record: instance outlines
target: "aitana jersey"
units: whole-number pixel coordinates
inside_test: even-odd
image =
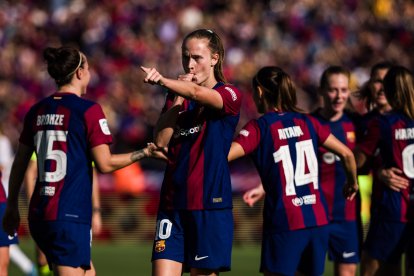
[[[318,158],[320,166],[320,185],[325,197],[328,208],[330,221],[356,221],[356,200],[351,201],[346,199],[343,194],[343,189],[346,182],[346,173],[339,157],[322,147],[319,147],[318,152]],[[329,132],[331,133],[339,140],[352,150],[355,148],[356,138],[354,124],[350,117],[345,113],[336,121],[331,121],[327,120],[321,116],[319,111],[312,114],[323,126],[327,127]]]
[[[23,130],[20,138],[20,142],[34,148],[37,156],[38,174],[37,182],[30,202],[29,215],[29,220],[62,220],[91,223],[92,205],[91,201],[92,193],[92,162],[91,149],[98,145],[112,143],[112,137],[100,105],[88,100],[83,99],[72,93],[56,93],[33,106],[26,116]]]
[[[327,129],[322,127],[315,118],[304,114],[289,112],[285,113],[269,112],[258,119],[250,121],[240,132],[235,141],[242,146],[246,154],[250,154],[259,173],[265,191],[264,222],[264,231],[277,232],[300,229],[328,224],[328,218],[324,200],[320,187],[319,179],[317,153],[318,146],[322,145],[330,134]]]
[[[211,109],[189,100],[185,100],[179,114],[173,136],[170,140],[168,154],[168,162],[161,191],[160,209],[193,210],[232,208],[232,195],[229,168],[227,158],[235,130],[240,116],[241,94],[234,86],[218,83],[214,88],[221,96],[223,100],[223,106],[222,110]],[[167,97],[164,111],[170,107],[175,96],[171,92]]]
[[[381,218],[383,220],[406,222],[413,219],[411,209],[409,213],[410,191],[412,188],[414,177],[414,164],[413,160],[414,150],[414,121],[410,119],[400,112],[391,112],[384,115],[378,115],[375,119],[370,121],[366,135],[357,143],[368,156],[372,156],[379,147],[384,168],[396,167],[403,171],[405,176],[410,182],[410,187],[399,192],[394,191],[384,185],[381,185],[382,191],[377,191],[375,200],[378,205],[373,210],[372,216]]]

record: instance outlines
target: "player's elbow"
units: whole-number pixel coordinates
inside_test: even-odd
[[[114,170],[113,166],[112,166],[108,163],[101,164],[98,163],[97,162],[96,167],[99,172],[104,174],[113,172]]]

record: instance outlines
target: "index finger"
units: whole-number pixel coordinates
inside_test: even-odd
[[[149,73],[150,70],[151,69],[143,66],[140,66],[141,70],[146,73]]]

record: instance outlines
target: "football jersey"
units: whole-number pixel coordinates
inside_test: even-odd
[[[91,223],[92,205],[91,201],[92,193],[92,161],[91,148],[103,144],[111,144],[112,138],[102,108],[96,103],[79,97],[71,93],[55,93],[36,104],[31,108],[25,118],[24,128],[20,137],[20,143],[33,147],[37,156],[38,176],[29,207],[29,220],[62,220],[86,223]]]
[[[256,120],[250,121],[240,132],[235,141],[242,146],[246,154],[250,154],[260,176],[264,188],[266,192],[263,218],[265,231],[280,232],[324,225],[328,223],[327,211],[319,182],[319,172],[317,156],[317,148],[323,144],[330,134],[327,128],[322,127],[316,119],[305,114],[290,112],[283,113],[269,112]]]
[[[319,147],[318,152],[318,158],[320,166],[320,185],[325,197],[329,213],[329,219],[335,221],[352,221],[356,220],[356,200],[347,200],[343,194],[343,188],[347,181],[346,172],[339,157],[323,147]],[[327,120],[321,116],[319,111],[312,114],[320,123],[322,125],[328,128],[328,131],[349,148],[353,150],[355,146],[356,138],[354,124],[350,117],[345,112],[337,121],[331,121]]]
[[[372,209],[372,216],[387,220],[405,222],[412,218],[412,211],[409,212],[410,192],[413,183],[414,175],[414,163],[413,159],[414,149],[414,120],[410,119],[402,113],[393,111],[379,116],[369,122],[367,133],[358,144],[363,152],[369,156],[373,156],[377,149],[379,148],[384,168],[396,167],[403,171],[405,176],[410,182],[409,188],[397,192],[392,190],[384,185],[381,185],[381,190],[376,192],[376,208]]]
[[[209,108],[191,100],[185,100],[179,113],[173,135],[169,143],[168,156],[168,161],[161,190],[160,208],[164,210],[173,209],[180,210],[194,210],[232,208],[232,195],[229,166],[227,159],[228,154],[240,114],[241,100],[241,94],[235,87],[227,84],[219,83],[213,88],[221,95],[224,107],[220,110]],[[167,110],[171,105],[174,98],[173,94],[169,92],[163,111]]]
[[[383,190],[385,186],[379,179],[376,171],[382,167],[382,160],[379,147],[375,151],[373,156],[368,156],[367,160],[362,168],[358,168],[358,173],[364,175],[372,174],[372,186],[371,201],[370,210],[371,214],[375,214],[378,203],[381,201]],[[369,124],[379,116],[381,115],[377,109],[374,109],[366,114],[356,123],[357,141],[361,141],[362,137],[367,134]]]
[[[7,199],[5,189],[3,185],[1,180],[2,174],[0,171],[0,203],[3,203],[7,201]]]

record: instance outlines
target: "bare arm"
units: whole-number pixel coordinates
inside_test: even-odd
[[[166,147],[168,144],[174,132],[174,130],[179,113],[183,100],[185,99],[177,95],[174,100],[173,106],[161,115],[155,127],[154,134],[154,143],[159,147]]]
[[[145,157],[150,156],[148,148],[144,148],[140,150],[128,153],[122,154],[111,154],[108,144],[102,144],[92,148],[92,154],[96,165],[98,170],[103,173],[109,173],[121,168],[125,167]]]
[[[37,164],[35,160],[30,160],[25,174],[23,182],[25,187],[27,199],[30,200],[33,193],[36,182],[37,176]]]
[[[98,174],[96,168],[93,168],[92,199],[93,208],[92,223],[92,230],[94,234],[98,234],[101,232],[102,228],[101,207],[100,195],[98,178]]]
[[[229,162],[244,156],[245,155],[245,151],[244,150],[240,144],[236,142],[232,142],[230,150],[228,156],[228,160]]]
[[[346,173],[347,182],[344,188],[344,194],[348,199],[352,200],[356,194],[356,192],[358,189],[357,179],[356,172],[356,163],[354,155],[352,151],[344,144],[337,139],[334,135],[330,134],[326,141],[324,142],[323,147],[334,153],[340,157]]]
[[[364,166],[368,159],[367,155],[357,146],[356,147],[354,150],[354,155],[356,160],[357,168],[360,168]]]
[[[18,227],[20,222],[20,216],[18,208],[18,198],[20,190],[29,161],[33,152],[33,148],[30,147],[20,143],[12,165],[9,182],[9,192],[6,210],[3,220],[3,227],[6,232],[10,235],[14,235],[14,234]]]
[[[144,82],[152,84],[158,84],[166,87],[176,94],[185,98],[193,100],[201,104],[212,108],[219,109],[223,109],[223,102],[222,98],[218,92],[211,88],[204,87],[192,82],[188,81],[177,80],[171,79],[164,77],[154,68],[148,68],[141,66],[141,68],[146,74]]]

